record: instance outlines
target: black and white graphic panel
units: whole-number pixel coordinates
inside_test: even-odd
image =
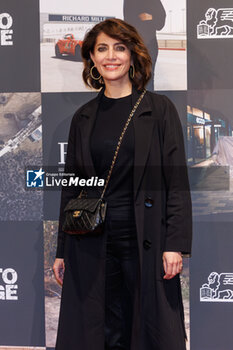
[[[232,60],[229,58],[233,56],[233,4],[231,0],[225,0],[220,2],[219,0],[207,0],[203,1],[199,0],[188,0],[188,8],[187,6],[188,17],[188,89],[227,89],[233,88],[233,79]]]
[[[21,92],[40,91],[40,59],[39,36],[39,0],[21,0],[20,2],[16,0],[1,0],[0,9],[0,55],[1,59],[0,72],[0,91],[7,92]]]
[[[14,221],[21,220],[37,220],[42,218],[42,192],[38,191],[26,190],[26,166],[41,166],[42,160],[42,130],[41,107],[41,93],[4,93],[0,94],[0,154],[1,166],[0,189],[1,193],[0,200],[0,220],[10,220]]]
[[[45,330],[44,313],[44,295],[43,272],[43,233],[42,222],[36,221],[27,222],[29,221],[14,222],[6,221],[0,223],[1,240],[0,251],[0,291],[1,313],[0,327],[1,329],[0,344],[10,346],[45,346],[44,331]]]
[[[191,313],[191,350],[209,349],[216,350],[222,349],[232,350],[232,328],[233,292],[233,278],[232,255],[233,246],[232,233],[232,222],[227,222],[196,222],[194,226],[194,234],[193,251],[190,266],[190,291]]]

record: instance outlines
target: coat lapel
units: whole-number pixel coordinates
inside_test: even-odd
[[[148,95],[146,94],[139,105],[133,117],[133,121],[135,137],[134,169],[134,198],[136,199],[137,194],[142,176],[149,152],[153,130],[154,120],[152,117],[152,107]],[[91,154],[90,145],[91,134],[94,124],[99,102],[104,92],[104,87],[98,94],[96,98],[91,101],[82,109],[81,114],[83,118],[81,119],[80,128],[83,161],[85,166],[86,172],[88,177],[97,176],[95,170]],[[132,105],[135,104],[141,93],[133,87],[132,94]]]
[[[94,166],[91,154],[91,150],[90,145],[92,128],[93,128],[100,99],[104,92],[104,88],[98,93],[97,97],[92,100],[82,109],[81,114],[82,116],[80,124],[80,134],[82,149],[82,156],[84,168],[88,177],[95,176],[97,176]]]
[[[134,199],[136,200],[137,195],[142,177],[146,163],[149,153],[152,135],[154,122],[154,118],[152,116],[152,108],[150,100],[147,93],[141,102],[138,107],[133,118],[134,129],[135,135],[135,142],[134,165]],[[133,90],[133,105],[141,94],[137,90]]]

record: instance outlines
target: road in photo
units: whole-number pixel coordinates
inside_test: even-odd
[[[186,50],[159,50],[158,58],[155,69],[154,82],[155,90],[187,90],[187,69]]]
[[[91,89],[87,88],[83,82],[82,77],[83,63],[75,61],[75,59],[71,56],[65,56],[65,55],[61,58],[56,58],[55,53],[55,47],[54,43],[42,43],[41,46],[41,83],[42,91],[51,91],[55,92],[68,91],[92,91]]]

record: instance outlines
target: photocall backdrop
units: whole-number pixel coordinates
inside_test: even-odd
[[[0,152],[1,166],[0,189],[0,312],[0,349],[54,349],[55,343],[61,291],[54,278],[52,270],[56,246],[60,193],[59,188],[43,190],[40,176],[35,183],[35,169],[63,170],[66,155],[68,132],[73,113],[98,93],[86,87],[82,80],[82,63],[80,53],[83,38],[87,30],[106,18],[116,17],[124,19],[137,27],[149,50],[153,61],[153,77],[146,88],[168,96],[176,106],[182,123],[192,192],[194,231],[192,259],[186,258],[182,275],[182,288],[185,310],[185,320],[188,337],[187,350],[232,350],[233,278],[232,249],[233,197],[232,193],[233,175],[233,118],[232,114],[233,84],[232,58],[233,54],[233,6],[231,0],[176,0],[124,0],[116,1],[104,0],[70,1],[54,0],[0,0]]]

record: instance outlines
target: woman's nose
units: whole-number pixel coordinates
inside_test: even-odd
[[[116,58],[115,57],[115,52],[114,48],[109,47],[108,51],[107,52],[107,58],[112,59]]]

